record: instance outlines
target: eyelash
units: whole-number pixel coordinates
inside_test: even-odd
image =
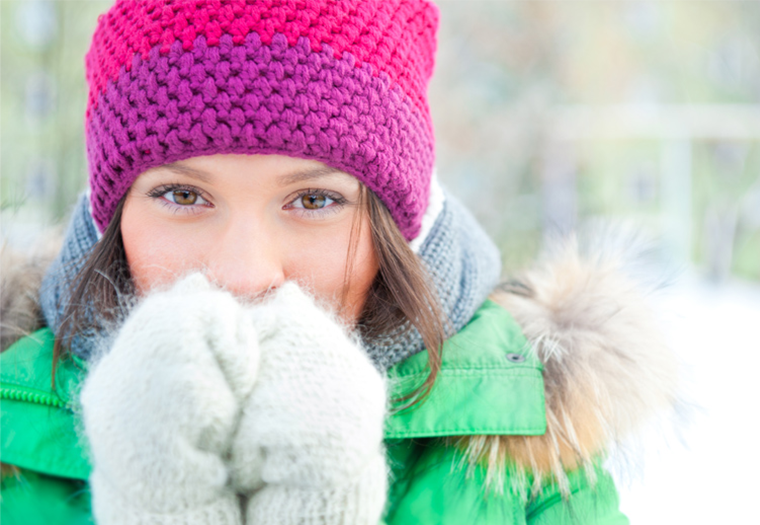
[[[298,192],[293,196],[283,208],[294,211],[301,216],[322,217],[337,212],[344,207],[348,200],[340,194],[322,189],[307,189]],[[188,213],[192,214],[199,213],[198,206],[207,207],[214,207],[210,203],[203,191],[196,187],[183,184],[168,184],[159,186],[148,192],[147,196],[154,199],[159,200],[162,205],[166,206],[175,213]],[[186,191],[194,193],[210,204],[179,205],[163,198],[167,193],[176,191]],[[293,204],[307,195],[313,195],[325,197],[334,202],[323,208],[312,210],[305,208],[295,207]]]
[[[214,207],[210,203],[203,191],[196,187],[183,184],[167,184],[156,187],[148,193],[148,197],[158,200],[163,205],[167,207],[174,213],[181,213],[194,214],[199,213],[198,207]],[[209,204],[178,205],[162,197],[168,193],[176,191],[185,191],[194,193]]]
[[[308,189],[297,192],[288,202],[283,208],[296,211],[300,215],[314,217],[324,217],[330,214],[340,211],[348,201],[340,194],[322,189]],[[305,208],[299,208],[292,205],[307,195],[314,195],[329,198],[332,202],[323,208],[312,210]]]

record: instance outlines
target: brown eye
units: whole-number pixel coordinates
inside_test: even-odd
[[[301,199],[304,208],[309,209],[320,209],[324,207],[327,199],[324,195],[314,194],[307,194],[309,195],[304,195]]]
[[[187,190],[176,190],[172,192],[173,201],[177,204],[182,205],[192,205],[196,203],[198,199],[198,194],[195,192]]]

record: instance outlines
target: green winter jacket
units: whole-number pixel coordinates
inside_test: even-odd
[[[548,483],[528,496],[523,488],[530,480],[505,479],[502,485],[486,484],[485,466],[469,466],[461,450],[441,439],[450,436],[497,435],[542,435],[546,430],[542,365],[531,351],[520,329],[507,311],[487,300],[466,327],[448,341],[443,350],[443,365],[429,397],[422,403],[388,417],[385,434],[391,477],[384,523],[388,525],[417,524],[440,524],[623,525],[629,522],[618,510],[618,496],[611,478],[600,466],[596,470],[596,482],[590,483],[585,473],[569,472],[570,497],[562,497],[556,484]],[[19,468],[3,476],[0,506],[1,525],[76,525],[93,523],[87,479],[91,468],[78,428],[77,391],[87,366],[77,359],[65,360],[58,365],[55,390],[51,384],[53,333],[45,328],[21,340],[0,355],[0,462]],[[421,384],[427,374],[425,353],[420,353],[393,367],[388,375],[393,395],[398,396]]]

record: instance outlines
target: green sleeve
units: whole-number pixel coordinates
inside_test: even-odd
[[[485,488],[486,472],[481,466],[470,470],[462,461],[462,454],[456,448],[444,446],[435,440],[404,440],[388,445],[389,464],[392,472],[389,494],[384,520],[386,525],[469,525],[628,525],[628,519],[618,511],[618,495],[611,477],[601,468],[597,468],[597,482],[592,486],[583,472],[570,473],[570,498],[564,501],[555,485],[549,486],[537,497],[527,502],[515,479],[504,479],[504,490],[498,491],[495,487]]]
[[[570,496],[567,500],[563,500],[556,485],[549,486],[534,500],[529,504],[526,510],[528,525],[629,525],[629,520],[619,511],[619,497],[612,477],[602,467],[597,466],[595,470],[597,480],[592,486],[585,473],[578,471],[569,473]]]
[[[89,489],[85,481],[43,475],[29,470],[21,470],[19,474],[4,477],[0,486],[0,524],[5,525],[94,525],[91,515]]]
[[[436,440],[403,440],[388,445],[389,464],[392,474],[385,520],[386,525],[475,525],[525,525],[524,509],[516,496],[509,494],[498,494],[484,489],[484,476],[481,468],[468,473],[467,465],[462,465],[461,455],[455,448],[443,446]]]

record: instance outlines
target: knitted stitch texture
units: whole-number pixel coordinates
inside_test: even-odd
[[[385,380],[358,344],[333,317],[291,281],[283,284],[264,303],[243,305],[196,273],[177,282],[168,290],[150,294],[137,305],[119,331],[109,352],[91,367],[81,395],[86,436],[92,453],[93,473],[90,479],[95,517],[100,525],[185,525],[296,524],[375,525],[380,520],[387,492],[387,474],[382,443],[386,401]],[[248,500],[244,522],[238,495]]]
[[[214,288],[200,275],[196,274],[177,282],[170,290],[152,294],[138,305],[119,331],[109,351],[90,368],[81,395],[84,425],[93,463],[91,482],[94,518],[100,525],[203,525],[207,524],[242,525],[241,509],[237,496],[228,483],[229,476],[225,456],[238,425],[242,405],[254,388],[259,368],[258,336],[253,326],[253,313],[245,309],[228,293]]]
[[[221,0],[120,0],[99,22],[86,62],[90,92],[85,123],[93,215],[101,232],[106,228],[120,199],[138,175],[149,168],[194,156],[224,153],[255,154],[276,153],[317,160],[356,176],[382,199],[408,241],[416,237],[427,202],[434,158],[432,125],[425,92],[433,68],[438,10],[426,0],[319,1],[315,0],[267,1]]]
[[[231,452],[232,485],[239,493],[252,495],[246,510],[246,523],[289,525],[376,525],[380,520],[385,500],[388,476],[382,444],[386,399],[384,379],[357,342],[347,335],[338,321],[291,281],[281,285],[266,303],[254,306],[251,318],[259,338],[260,366],[256,385],[245,403]]]
[[[469,211],[459,202],[449,194],[445,193],[445,201],[441,212],[423,242],[418,253],[430,275],[443,310],[446,314],[451,331],[449,336],[458,332],[471,318],[497,284],[501,273],[501,257],[499,251]],[[381,368],[386,369],[424,349],[424,343],[418,330],[408,322],[396,331],[366,342],[365,346],[369,354]]]

